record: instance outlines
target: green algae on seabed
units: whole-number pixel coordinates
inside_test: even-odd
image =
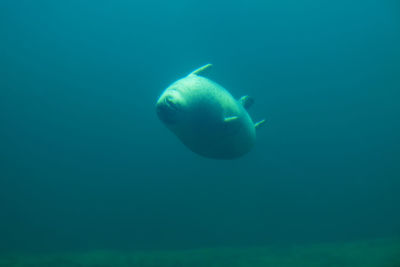
[[[400,267],[400,239],[392,240],[376,240],[345,243],[333,243],[283,247],[231,248],[216,248],[191,250],[123,252],[119,251],[97,251],[81,253],[63,253],[43,255],[32,254],[28,255],[0,255],[0,267],[21,267],[25,266],[58,267],[124,267],[128,266],[143,267],[175,267],[179,266],[192,267],[199,267],[203,266],[212,267],[226,266],[235,267],[259,267],[263,266],[298,267],[378,267]]]

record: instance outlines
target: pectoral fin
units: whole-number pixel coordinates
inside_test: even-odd
[[[233,116],[229,117],[225,117],[224,120],[226,122],[230,122],[235,121],[240,117],[236,116]]]

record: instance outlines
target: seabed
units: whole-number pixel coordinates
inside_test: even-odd
[[[257,267],[261,266],[286,267],[391,267],[400,267],[400,239],[382,239],[343,243],[328,243],[271,247],[265,247],[213,248],[186,250],[146,251],[97,251],[39,254],[0,254],[0,267],[40,266],[64,267],[69,266],[76,267],[123,267],[127,266],[144,267],[199,267],[203,266],[212,267],[226,266],[231,267]]]

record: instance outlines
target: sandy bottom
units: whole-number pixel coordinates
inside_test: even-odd
[[[62,267],[66,266],[117,267],[121,266],[150,267],[162,266],[169,267],[176,267],[180,266],[189,267],[194,266],[198,267],[202,266],[213,267],[226,266],[231,267],[248,266],[254,267],[263,266],[286,267],[348,267],[400,267],[400,239],[390,240],[370,240],[346,243],[331,243],[304,245],[297,245],[281,247],[225,248],[210,248],[191,250],[151,251],[98,251],[76,252],[44,254],[6,254],[0,255],[0,267],[13,266],[47,266]]]

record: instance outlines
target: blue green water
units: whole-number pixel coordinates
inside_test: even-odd
[[[64,251],[110,249],[191,249],[208,247],[267,246],[321,242],[342,242],[381,238],[397,238],[400,233],[400,3],[391,0],[319,1],[306,0],[260,1],[143,1],[56,1],[2,0],[0,8],[0,252]],[[254,119],[266,118],[268,123],[257,132],[257,144],[250,153],[237,160],[225,161],[206,159],[191,152],[157,119],[154,104],[163,90],[172,82],[206,63],[214,63],[209,76],[229,90],[237,98],[247,93],[256,101],[249,112]]]

